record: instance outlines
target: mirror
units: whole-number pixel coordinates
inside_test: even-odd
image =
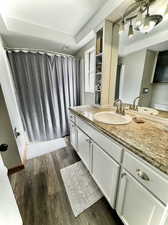
[[[166,20],[148,34],[135,33],[133,38],[129,40],[128,33],[128,26],[125,30],[120,36],[119,47],[119,53],[117,74],[116,89],[116,99],[119,98],[126,104],[133,104],[134,99],[139,96],[139,106],[148,108],[143,108],[144,112],[149,108],[155,109],[159,112],[157,116],[161,117],[168,118],[168,39],[167,37],[163,39],[163,34],[166,35],[168,23],[168,21]]]

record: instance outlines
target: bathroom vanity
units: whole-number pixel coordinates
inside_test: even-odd
[[[98,122],[93,118],[96,112],[111,110],[90,106],[81,106],[79,107],[70,108],[70,137],[71,143],[86,167],[113,209],[115,209],[118,215],[125,225],[168,225],[168,220],[166,221],[168,213],[168,129],[165,125],[148,120],[145,117],[145,122],[141,124],[138,124],[133,121],[128,124],[122,125],[110,125]],[[133,116],[131,112],[129,116]]]

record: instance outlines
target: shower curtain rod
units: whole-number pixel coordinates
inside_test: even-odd
[[[66,56],[71,57],[75,57],[73,55],[61,53],[54,51],[49,51],[42,49],[36,49],[22,48],[11,48],[5,47],[5,50],[10,51],[21,51],[25,52],[23,51],[28,52],[41,52],[50,54],[55,55]]]

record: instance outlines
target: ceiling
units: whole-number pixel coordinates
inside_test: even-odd
[[[28,23],[35,24],[40,26],[45,27],[65,33],[74,36],[88,21],[96,12],[107,0],[5,0],[3,4],[3,12],[5,16],[10,17],[27,22]]]
[[[40,48],[48,48],[53,50],[64,51],[65,48],[67,52],[72,53],[81,47],[82,44],[76,43],[75,36],[84,26],[98,11],[108,0],[8,0],[2,1],[0,1],[1,6],[0,11],[5,21],[8,31],[4,35],[6,43],[10,47],[29,47],[31,46],[35,48],[37,44]]]
[[[102,22],[106,18],[112,21],[115,21],[122,16],[124,11],[134,0],[0,0],[0,32],[3,36],[7,47],[18,48],[35,48],[62,52],[70,54],[74,54],[89,41],[94,38],[95,32]],[[136,33],[133,39],[129,40],[126,31],[120,36],[120,55],[125,55],[138,50],[152,46],[159,43],[168,41],[168,20],[165,20],[157,27],[153,31],[146,35],[144,34]],[[156,4],[153,5],[151,11],[160,13],[164,12],[167,0],[156,0]]]

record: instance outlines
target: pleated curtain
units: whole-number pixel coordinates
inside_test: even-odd
[[[26,52],[18,51],[20,52],[10,51],[7,54],[9,61],[16,91],[16,95],[18,100],[21,116],[30,141],[33,142],[46,141],[62,137],[69,135],[68,110],[69,107],[79,105],[80,103],[80,63],[78,59],[68,56],[54,55]]]

